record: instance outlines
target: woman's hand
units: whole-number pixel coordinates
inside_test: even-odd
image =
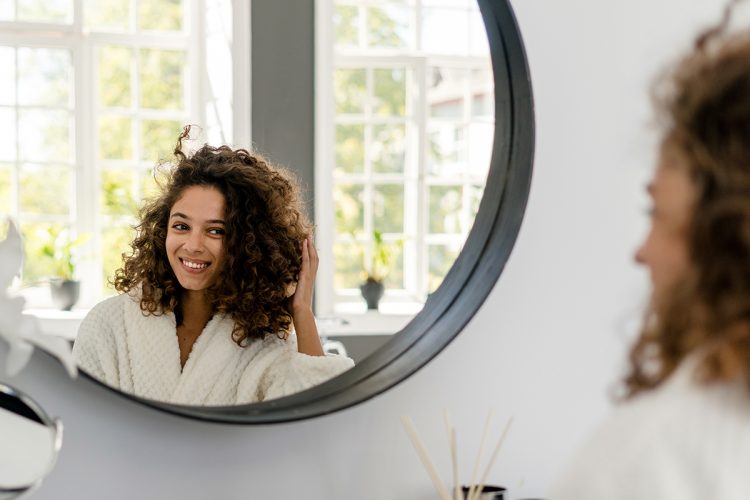
[[[318,356],[324,355],[312,309],[312,299],[316,274],[319,262],[318,254],[310,238],[306,238],[301,244],[302,258],[298,281],[292,299],[292,318],[297,337],[298,351],[306,354]]]
[[[316,274],[318,269],[319,259],[317,252],[309,238],[306,238],[301,244],[302,259],[299,277],[292,300],[292,305],[293,313],[298,309],[307,309],[312,310],[312,299]]]

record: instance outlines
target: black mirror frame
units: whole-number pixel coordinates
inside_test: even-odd
[[[533,96],[524,46],[509,0],[478,0],[489,40],[495,85],[495,123],[494,142],[487,182],[474,225],[459,256],[437,291],[430,296],[422,311],[400,332],[374,353],[352,369],[325,383],[294,395],[265,402],[229,407],[210,406],[206,407],[176,405],[140,398],[117,391],[82,372],[86,378],[133,401],[176,415],[210,422],[234,424],[271,424],[312,418],[336,412],[373,398],[406,379],[432,359],[456,337],[484,302],[503,270],[518,235],[528,199],[532,171],[535,131]]]

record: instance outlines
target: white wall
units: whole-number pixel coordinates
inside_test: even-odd
[[[643,187],[651,169],[653,138],[648,126],[647,85],[659,67],[686,46],[696,28],[717,18],[721,1],[635,0],[628,2],[593,0],[528,0],[514,2],[528,51],[536,99],[538,128],[535,173],[527,215],[516,247],[501,280],[470,325],[440,356],[406,382],[374,400],[344,412],[306,422],[268,427],[227,427],[184,420],[136,406],[84,382],[71,383],[51,360],[37,356],[28,370],[11,382],[28,391],[53,414],[61,416],[67,429],[59,464],[34,498],[45,499],[219,498],[400,499],[435,499],[430,483],[398,422],[400,414],[411,414],[447,479],[449,467],[441,409],[449,408],[457,425],[462,476],[468,478],[485,415],[491,406],[496,412],[493,441],[508,415],[516,420],[490,481],[511,487],[511,498],[555,494],[545,490],[578,441],[607,410],[606,390],[621,370],[627,336],[633,333],[646,287],[645,274],[632,265],[631,254],[645,227]]]

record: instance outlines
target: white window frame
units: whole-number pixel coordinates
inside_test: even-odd
[[[99,253],[102,217],[99,213],[100,164],[128,163],[130,169],[146,166],[154,166],[152,162],[136,161],[98,160],[96,57],[95,47],[110,44],[134,49],[137,59],[140,47],[186,50],[188,69],[184,76],[185,110],[165,113],[170,117],[205,127],[207,106],[214,104],[206,67],[205,17],[209,14],[220,15],[232,12],[223,19],[231,23],[230,46],[232,64],[231,93],[229,106],[232,116],[228,136],[221,134],[227,143],[248,147],[251,143],[250,62],[250,4],[243,0],[184,0],[183,25],[185,29],[179,33],[138,32],[137,23],[131,21],[137,31],[120,34],[83,30],[83,0],[75,0],[72,24],[14,21],[0,21],[0,44],[16,47],[59,48],[70,49],[73,69],[73,117],[75,123],[71,130],[73,151],[71,167],[74,177],[74,192],[70,197],[71,209],[70,216],[29,218],[23,219],[64,221],[78,234],[90,233],[94,236],[82,253],[96,256],[79,261],[77,275],[84,284],[78,306],[88,308],[102,299],[101,280],[102,257]],[[32,287],[23,291],[31,307],[52,307],[47,287]],[[147,111],[127,110],[126,115],[150,118],[168,118],[163,111]],[[15,186],[11,193],[18,193],[18,173],[22,160],[16,156],[11,181]],[[21,202],[17,197],[11,201],[11,215],[18,218]],[[133,152],[138,155],[140,137],[136,133],[133,138]],[[131,15],[136,16],[139,0],[134,0]],[[131,81],[135,80],[136,67],[131,69]],[[58,166],[69,162],[54,162]],[[15,149],[18,153],[18,136]],[[138,92],[136,84],[132,91]]]
[[[320,0],[316,2],[315,19],[315,111],[315,210],[320,270],[316,285],[316,314],[324,317],[349,316],[351,309],[344,304],[363,303],[359,291],[351,290],[337,293],[333,283],[335,266],[332,243],[335,238],[335,223],[333,201],[334,180],[331,166],[335,164],[335,102],[333,84],[334,69],[346,66],[361,68],[384,66],[401,66],[411,70],[414,79],[419,88],[418,101],[414,103],[413,116],[405,116],[406,123],[414,122],[418,143],[416,177],[406,169],[403,174],[396,174],[405,179],[404,186],[415,182],[416,197],[410,197],[405,189],[404,195],[406,205],[417,212],[416,220],[410,221],[417,226],[415,240],[404,242],[404,286],[418,294],[425,292],[429,286],[426,282],[428,261],[426,253],[430,242],[453,242],[455,235],[428,235],[427,220],[428,201],[427,194],[430,187],[442,183],[430,180],[426,174],[427,121],[426,84],[427,68],[433,66],[486,67],[488,56],[453,56],[416,53],[410,49],[408,56],[401,50],[383,49],[380,55],[360,55],[355,51],[335,51],[334,0]],[[398,290],[387,290],[383,301],[395,306],[396,314],[408,315],[421,309],[422,303],[414,298],[411,293]],[[414,0],[413,5],[414,40],[410,40],[410,46],[415,47],[420,37],[421,24],[417,20],[421,14],[421,0]],[[470,185],[475,180],[466,175],[460,182],[451,182],[450,185]],[[380,6],[376,1],[358,0],[357,4],[367,6]],[[409,276],[407,269],[419,268],[414,276]],[[409,221],[405,220],[404,233],[410,233]],[[365,234],[372,233],[365,227]],[[467,235],[462,234],[462,243]]]

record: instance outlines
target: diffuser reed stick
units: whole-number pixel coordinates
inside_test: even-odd
[[[473,496],[469,495],[468,500],[478,500],[484,488],[485,483],[491,469],[512,423],[512,417],[510,417],[500,437],[482,477],[481,481]]]
[[[479,500],[485,486],[487,478],[508,433],[513,419],[509,418],[484,471],[479,482],[476,481],[480,463],[493,411],[489,410],[481,439],[478,453],[476,459],[470,485],[466,494],[466,500]],[[437,492],[442,500],[451,500],[449,491],[440,478],[422,442],[410,417],[403,415],[401,419],[413,445],[429,475]],[[447,410],[444,410],[444,416],[451,456],[454,487],[454,500],[464,500],[458,478],[458,465],[456,432]]]
[[[454,490],[454,500],[463,500],[461,497],[461,490],[458,478],[457,444],[456,441],[456,433],[451,421],[449,412],[446,408],[444,411],[444,415],[448,436],[451,455]]]
[[[475,462],[471,478],[469,490],[467,493],[467,500],[472,498],[478,485],[477,484],[477,477],[482,454],[489,426],[493,413],[491,408],[488,413],[480,442],[479,450]]]
[[[440,478],[425,449],[418,435],[410,417],[402,415],[401,420],[423,464],[426,468],[436,490],[443,500],[451,500],[448,491]]]

